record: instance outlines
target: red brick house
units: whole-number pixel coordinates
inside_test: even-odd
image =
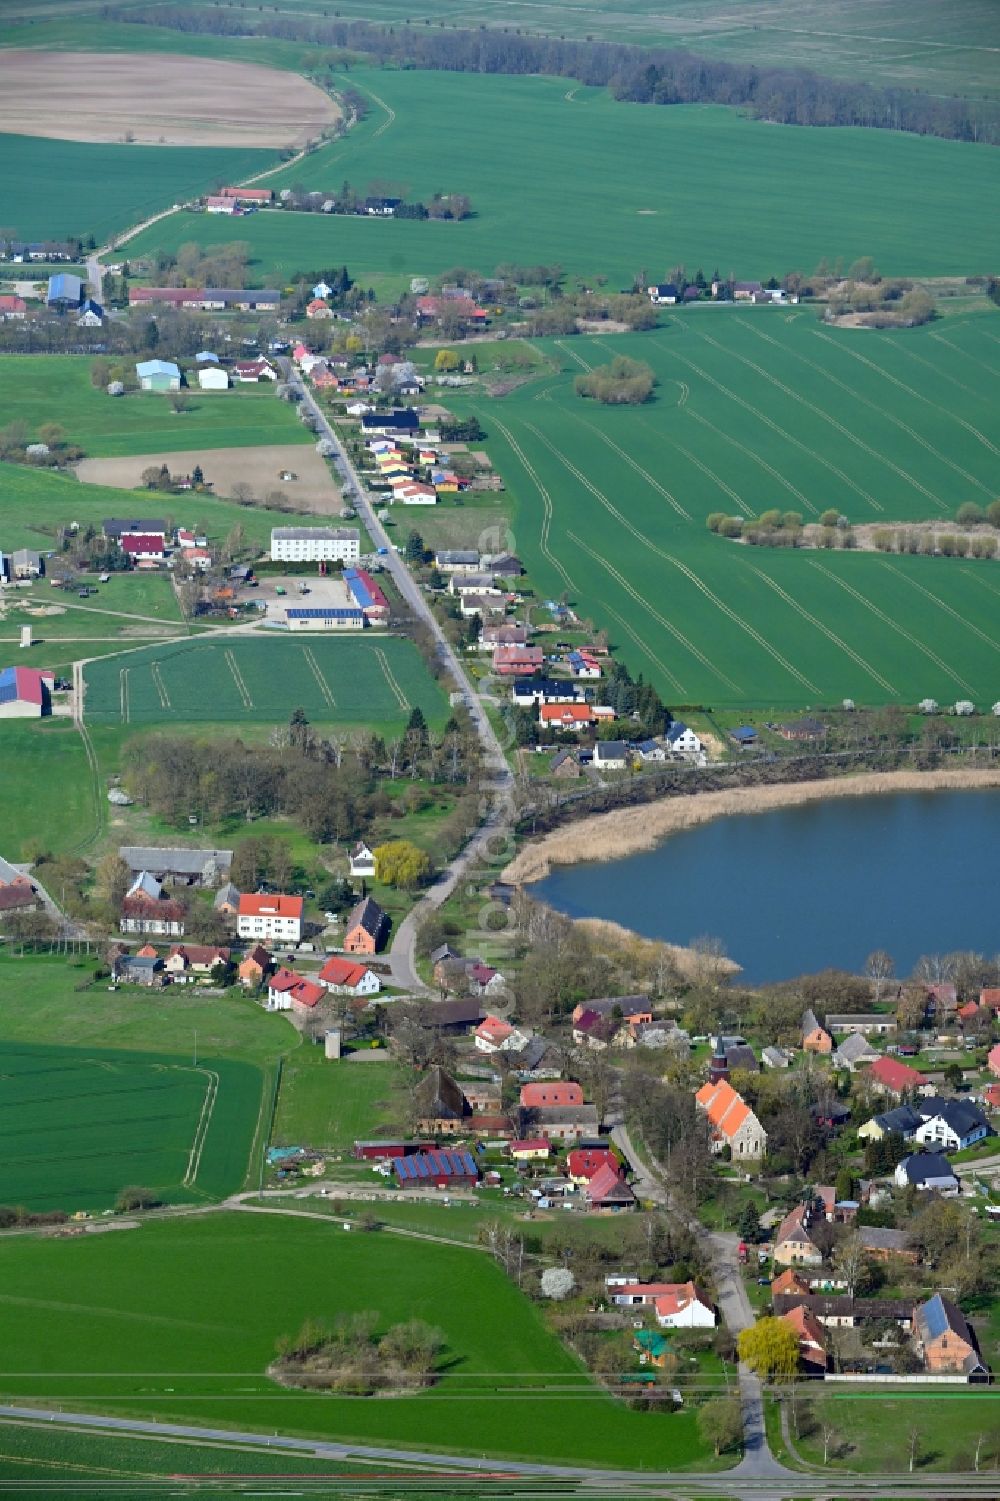
[[[370,897],[365,897],[352,911],[347,920],[343,947],[346,953],[376,954],[382,947],[388,926],[388,919],[382,908]]]

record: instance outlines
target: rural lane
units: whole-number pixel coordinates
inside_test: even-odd
[[[482,746],[490,799],[479,827],[471,831],[469,840],[395,931],[389,954],[393,983],[413,991],[427,991],[415,968],[415,940],[422,921],[451,895],[472,865],[486,853],[490,840],[505,824],[504,814],[514,781],[502,747],[486,711],[463,667],[401,555],[395,549],[372,504],[362,480],[340,438],[291,362],[285,362],[286,378],[317,425],[317,436],[329,440],[355,491],[350,498],[376,550],[384,549],[382,560],[406,604],[433,634],[435,655],[453,681],[455,691],[460,692]]]

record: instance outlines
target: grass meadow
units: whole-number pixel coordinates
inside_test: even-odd
[[[355,1139],[372,1138],[405,1130],[407,1107],[405,1087],[406,1071],[395,1061],[386,1060],[330,1063],[320,1047],[302,1047],[284,1064],[272,1138],[277,1145],[306,1145],[319,1150],[330,1150],[349,1156]]]
[[[413,707],[420,706],[430,727],[440,728],[447,716],[447,702],[413,644],[398,638],[372,637],[338,640],[325,637],[254,637],[173,641],[92,663],[85,669],[87,722],[101,724],[159,724],[202,722],[286,722],[296,706],[304,708],[311,721],[343,727],[365,725],[389,733],[402,730]]]
[[[0,1246],[0,1306],[4,1314],[4,1369],[0,1389],[7,1398],[57,1401],[130,1416],[269,1429],[349,1440],[575,1463],[680,1469],[711,1463],[698,1438],[694,1412],[647,1414],[629,1411],[598,1387],[543,1324],[534,1308],[486,1254],[377,1234],[347,1233],[330,1223],[231,1213],[146,1224],[137,1232],[60,1241],[8,1240]],[[427,1392],[382,1402],[280,1390],[264,1376],[278,1335],[297,1331],[306,1317],[332,1317],[358,1310],[375,1310],[381,1327],[419,1317],[442,1329],[446,1342],[441,1380]]]
[[[74,476],[0,462],[0,544],[6,552],[25,546],[43,552],[55,548],[58,532],[74,523],[99,529],[104,517],[157,515],[177,525],[186,525],[205,533],[213,541],[222,541],[234,527],[241,526],[249,543],[267,549],[273,526],[289,525],[289,514],[254,506],[244,506],[211,496],[190,494],[166,495],[79,482]]]
[[[431,276],[458,265],[490,272],[500,262],[561,262],[572,276],[606,274],[613,286],[629,286],[641,268],[654,280],[678,263],[742,277],[776,275],[829,258],[873,255],[885,273],[935,275],[991,272],[1000,217],[1000,155],[983,147],[860,129],[806,129],[751,122],[722,107],[655,108],[615,102],[604,90],[568,89],[564,79],[355,70],[349,82],[374,97],[372,112],[356,130],[268,180],[272,183],[335,191],[345,178],[362,187],[374,179],[387,180],[418,196],[449,190],[469,194],[477,214],[463,223],[360,219],[262,212],[240,222],[184,212],[160,222],[128,244],[132,258],[194,240],[207,247],[238,238],[252,245],[254,279],[265,282],[346,261],[355,279],[394,278],[401,287],[414,275]]]
[[[4,226],[11,234],[24,239],[94,238],[99,246],[115,234],[175,203],[187,201],[224,181],[237,181],[271,167],[278,159],[276,152],[241,148],[157,146],[89,143],[6,134],[3,138],[4,164]]]
[[[577,338],[545,346],[562,359],[563,374],[497,402],[472,403],[489,433],[491,452],[515,504],[515,544],[543,598],[567,593],[581,613],[605,628],[632,668],[653,678],[669,702],[741,708],[833,704],[848,696],[860,703],[973,700],[987,709],[1000,695],[1000,649],[996,629],[1000,563],[940,558],[744,547],[708,533],[704,518],[713,511],[752,516],[769,507],[797,510],[808,520],[834,506],[853,523],[926,519],[947,523],[964,500],[986,503],[1000,492],[1000,321],[992,313],[899,333],[825,329],[811,311],[717,307],[673,315],[655,334],[627,337]],[[626,351],[652,364],[659,380],[653,401],[641,408],[601,408],[574,395],[571,375]]]
[[[70,355],[18,355],[0,359],[0,405],[5,421],[24,421],[33,435],[43,423],[56,421],[64,430],[67,441],[80,446],[87,457],[124,457],[177,449],[181,468],[184,450],[314,442],[297,417],[294,406],[276,399],[273,386],[235,386],[227,392],[203,392],[196,388],[188,393],[189,407],[182,413],[175,413],[166,394],[140,391],[117,399],[90,385],[90,358]]]
[[[41,722],[15,721],[4,724],[1,737],[4,772],[0,778],[0,821],[3,827],[2,855],[8,860],[19,861],[41,847],[56,852],[64,852],[82,840],[95,823],[94,790],[83,742],[69,719],[49,719]],[[39,808],[44,798],[44,819]]]

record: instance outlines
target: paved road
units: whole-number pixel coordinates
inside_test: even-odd
[[[375,548],[387,550],[381,559],[407,605],[433,634],[436,657],[452,680],[454,691],[461,692],[483,749],[489,796],[480,827],[470,831],[470,840],[396,930],[389,954],[393,983],[417,992],[428,989],[416,973],[414,956],[416,934],[424,918],[443,903],[482,854],[497,829],[506,822],[505,813],[513,779],[501,745],[481,701],[423,594],[375,513],[365,486],[333,427],[294,367],[286,364],[288,383],[301,394],[303,407],[316,419],[317,435],[330,441],[357,494],[351,498]]]

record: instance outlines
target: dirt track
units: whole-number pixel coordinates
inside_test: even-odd
[[[0,132],[91,142],[120,142],[128,136],[138,144],[279,148],[303,145],[341,117],[338,107],[322,90],[295,74],[253,64],[165,54],[108,54],[5,49],[0,50]]]
[[[325,462],[310,445],[288,444],[253,447],[213,448],[157,452],[127,457],[85,459],[76,466],[77,475],[83,482],[125,489],[140,489],[143,469],[165,463],[173,476],[189,473],[196,464],[200,464],[212,495],[224,498],[232,497],[234,486],[240,483],[249,485],[256,503],[263,503],[270,492],[281,491],[295,510],[326,516],[335,516],[343,503]],[[280,478],[281,471],[290,471],[298,477],[287,482]]]

